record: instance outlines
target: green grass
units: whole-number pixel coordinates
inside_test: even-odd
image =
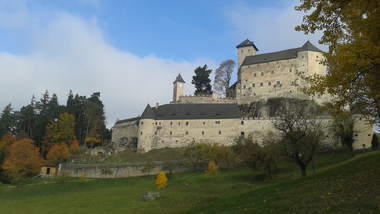
[[[208,178],[204,177],[204,172],[189,172],[182,174],[174,174],[167,187],[159,191],[163,195],[162,199],[150,202],[139,202],[138,200],[141,195],[149,191],[158,191],[154,185],[155,176],[117,179],[90,179],[88,183],[83,185],[78,182],[78,178],[71,178],[65,183],[54,183],[56,180],[49,180],[37,179],[29,184],[16,187],[5,185],[0,185],[0,213],[378,213],[380,205],[380,164],[380,152],[373,152],[361,154],[351,159],[349,153],[325,154],[319,157],[316,164],[317,174],[312,174],[310,167],[307,178],[300,177],[300,171],[296,165],[288,163],[281,165],[274,173],[274,180],[270,181],[256,176],[266,171],[252,172],[248,167],[234,168],[229,174],[227,169],[222,169],[221,174]]]

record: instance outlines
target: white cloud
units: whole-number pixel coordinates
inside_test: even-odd
[[[16,110],[29,103],[33,94],[37,99],[41,99],[41,94],[48,90],[50,94],[56,93],[61,104],[65,104],[70,89],[75,93],[89,97],[93,92],[101,91],[101,99],[105,105],[108,122],[108,128],[112,126],[117,118],[123,119],[141,114],[147,103],[154,105],[157,101],[161,104],[170,102],[172,98],[172,83],[180,71],[186,82],[186,93],[190,95],[193,90],[191,83],[191,76],[195,67],[206,63],[206,59],[200,59],[193,62],[178,62],[159,58],[153,55],[139,57],[131,53],[120,51],[108,44],[103,37],[103,32],[99,27],[95,17],[89,20],[64,12],[55,12],[49,20],[30,23],[34,25],[27,29],[31,36],[31,51],[23,55],[0,53],[0,84],[2,88],[0,96],[0,107],[5,107],[10,101]],[[28,14],[27,10],[24,14]]]

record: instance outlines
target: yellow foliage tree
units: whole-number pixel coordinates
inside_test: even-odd
[[[30,139],[24,139],[15,143],[10,146],[9,155],[5,160],[2,167],[5,173],[5,174],[12,183],[17,183],[21,181],[24,177],[38,174],[40,172],[42,164],[42,158],[39,152],[39,149],[34,146],[34,142]]]
[[[94,145],[99,144],[101,141],[99,133],[97,131],[97,127],[94,127],[94,128],[90,130],[85,141],[88,147],[89,145],[91,149],[92,149]]]
[[[69,149],[65,143],[61,143],[60,145],[53,145],[53,146],[50,150],[47,155],[47,159],[46,160],[48,164],[52,165],[56,165],[60,163],[62,163],[68,160],[70,157]]]
[[[215,175],[220,173],[220,172],[214,161],[212,161],[208,164],[208,168],[205,172],[205,176],[208,177],[212,176],[214,173]]]
[[[70,154],[74,155],[78,153],[79,149],[79,144],[77,140],[75,140],[71,142],[70,147]]]
[[[165,187],[166,186],[167,178],[164,172],[162,171],[160,171],[157,177],[155,184],[158,188],[159,189],[161,189]]]

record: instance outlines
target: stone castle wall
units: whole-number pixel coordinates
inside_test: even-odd
[[[326,67],[320,62],[323,58],[323,53],[307,51],[299,52],[297,58],[293,59],[275,61],[271,62],[248,65],[241,66],[238,76],[239,80],[236,91],[238,99],[238,104],[247,104],[259,100],[265,100],[272,97],[277,97],[296,98],[306,100],[312,99],[298,90],[299,87],[307,86],[305,82],[300,76],[307,76],[317,74],[326,75]],[[320,99],[316,99],[317,103],[322,103],[328,100],[328,96],[324,96]]]

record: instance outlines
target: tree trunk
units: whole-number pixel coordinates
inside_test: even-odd
[[[316,173],[315,169],[315,165],[313,160],[310,162],[312,162],[313,174],[315,174]]]
[[[306,177],[307,175],[306,170],[306,166],[300,165],[300,168],[302,173],[302,177]]]
[[[272,180],[272,175],[270,166],[267,167],[269,175],[269,179]]]

